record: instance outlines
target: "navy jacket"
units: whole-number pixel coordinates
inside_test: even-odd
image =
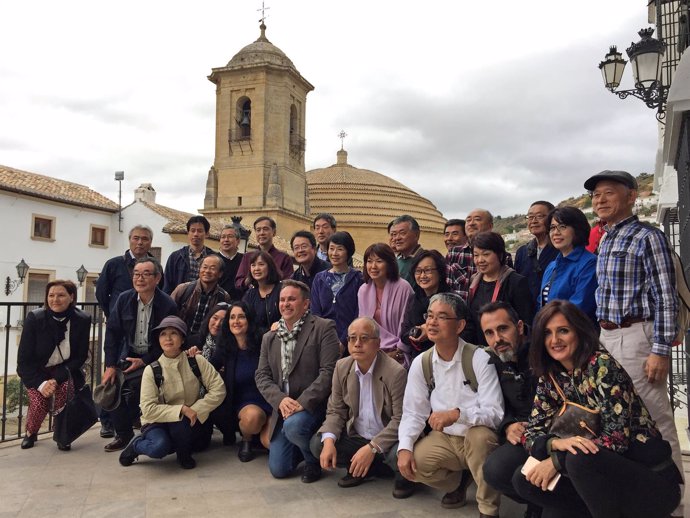
[[[540,294],[543,275],[546,268],[557,257],[559,253],[550,243],[546,245],[537,259],[537,241],[534,239],[527,244],[522,246],[517,250],[515,260],[515,271],[521,275],[527,278],[530,293],[535,304],[536,304]]]
[[[189,272],[189,244],[172,253],[167,260],[164,272],[165,274],[163,291],[169,295],[179,284],[197,279],[192,279],[188,278]],[[214,251],[208,247],[204,247],[205,255],[215,255]]]
[[[335,321],[339,341],[343,344],[347,344],[347,330],[352,321],[357,318],[359,313],[357,295],[359,288],[363,283],[363,275],[359,270],[351,269],[346,275],[344,284],[335,298],[331,289],[325,281],[326,270],[315,275],[312,285],[310,308],[313,315]]]
[[[60,384],[68,380],[67,368],[69,369],[76,387],[81,387],[84,383],[84,376],[81,370],[88,356],[91,325],[91,317],[79,309],[75,309],[70,321],[69,339],[70,345],[70,357],[56,367],[53,375],[44,367],[56,348],[51,327],[50,316],[45,309],[41,308],[32,311],[25,317],[18,350],[17,367],[17,373],[26,387],[36,389],[46,380],[53,378]]]
[[[301,281],[311,288],[314,279],[317,273],[331,268],[331,264],[317,257],[316,256],[308,273],[306,276],[304,270],[301,265],[296,269],[292,275],[293,280]]]
[[[138,302],[138,294],[133,288],[122,293],[115,304],[112,314],[107,321],[104,347],[105,353],[105,367],[115,367],[119,360],[132,355],[131,350],[136,329]],[[163,318],[177,314],[177,306],[170,296],[156,288],[154,296],[152,312],[149,324],[149,331],[159,325]],[[157,359],[162,353],[159,343],[153,344],[149,342],[148,352],[141,357],[144,363],[148,364]]]

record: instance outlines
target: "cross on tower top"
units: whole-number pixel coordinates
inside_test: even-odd
[[[264,1],[262,0],[262,4],[260,9],[257,9],[257,12],[260,11],[262,15],[259,21],[260,21],[262,25],[263,25],[267,16],[265,13],[266,9],[267,10],[271,8],[264,5]]]
[[[338,135],[338,136],[341,140],[341,150],[345,149],[344,148],[344,139],[348,136],[346,132],[343,130],[342,129]]]

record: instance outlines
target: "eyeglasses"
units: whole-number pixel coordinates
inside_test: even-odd
[[[531,221],[541,221],[545,219],[546,219],[547,215],[543,214],[536,214],[532,215],[528,215],[526,216],[526,220]]]
[[[133,274],[133,278],[135,279],[144,278],[142,279],[147,279],[156,275],[155,273],[147,271],[143,272],[134,272]]]
[[[568,226],[564,224],[559,224],[555,225],[551,225],[549,228],[549,233],[554,233],[557,229],[559,233],[560,233],[564,232]]]
[[[371,341],[376,339],[376,337],[371,337],[367,335],[358,336],[352,335],[351,335],[347,337],[348,343],[353,344],[354,344],[358,341],[359,341],[363,344],[365,344]]]
[[[416,276],[420,276],[423,274],[427,276],[431,275],[431,273],[437,271],[437,268],[429,267],[425,268],[418,268],[414,270],[414,275]]]
[[[445,314],[441,314],[437,315],[432,313],[424,313],[423,318],[428,321],[431,320],[436,320],[440,322],[444,322],[450,320],[459,320],[459,318],[457,317],[452,317]]]
[[[308,250],[312,248],[309,244],[305,244],[303,245],[297,245],[292,248],[294,252],[303,251],[304,251]]]

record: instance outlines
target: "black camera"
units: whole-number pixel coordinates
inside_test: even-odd
[[[129,368],[132,364],[133,363],[125,359],[122,359],[118,361],[117,366],[121,371],[124,371]]]
[[[409,331],[409,337],[416,339],[418,339],[422,334],[422,330],[420,327],[416,326]]]

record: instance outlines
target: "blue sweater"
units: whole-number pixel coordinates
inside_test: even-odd
[[[359,288],[363,283],[363,275],[359,270],[350,269],[345,278],[344,284],[335,298],[327,281],[328,270],[317,273],[314,278],[312,285],[310,307],[312,313],[316,316],[333,320],[336,325],[336,330],[341,344],[347,344],[347,328],[358,315],[358,300],[357,296]]]
[[[595,292],[598,285],[596,275],[596,256],[586,250],[582,245],[574,248],[568,256],[564,257],[560,254],[546,269],[543,276],[541,292],[550,281],[551,285],[548,296],[549,301],[558,299],[567,300],[576,305],[596,322],[595,309],[596,311]],[[537,305],[539,309],[544,305],[540,294]]]

